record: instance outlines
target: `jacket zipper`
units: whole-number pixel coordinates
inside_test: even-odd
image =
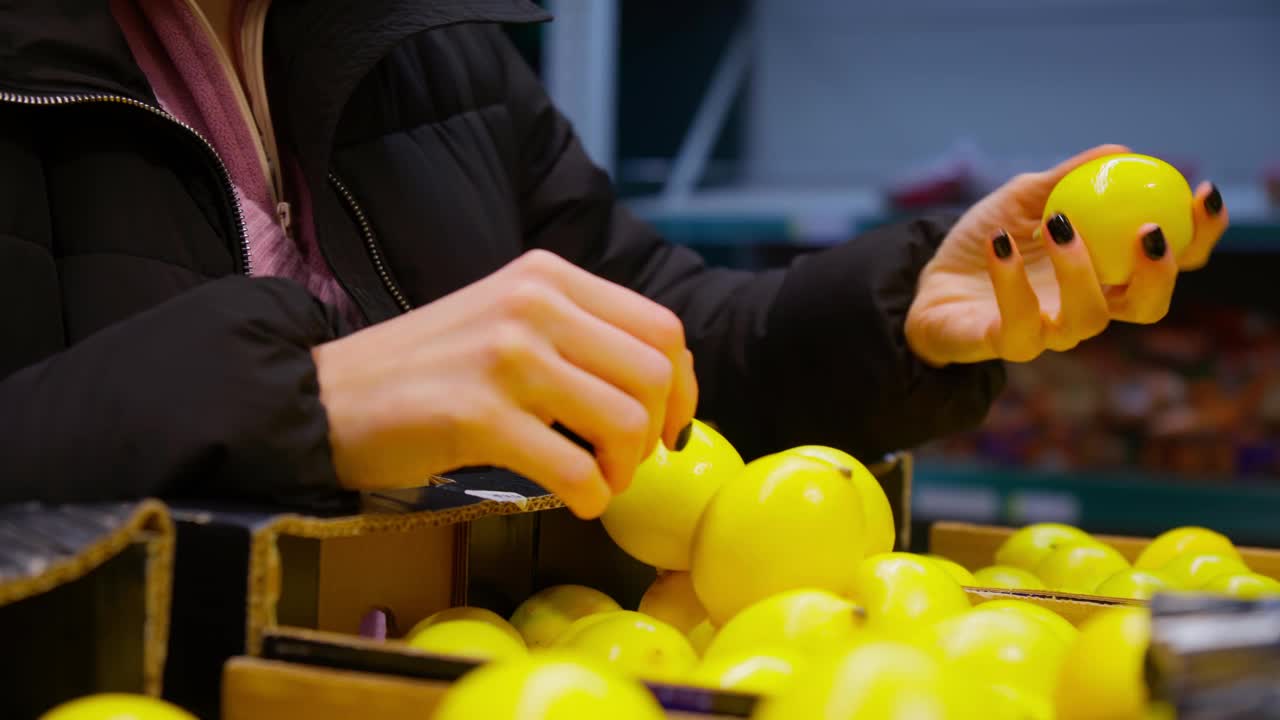
[[[367,217],[348,188],[334,173],[330,172],[328,176],[329,181],[340,194],[358,225],[371,260],[383,284],[403,312],[410,312],[413,308],[404,294],[391,276],[380,250],[377,245],[375,235]]]
[[[32,106],[54,106],[96,103],[115,103],[143,109],[184,129],[201,144],[217,167],[224,191],[231,201],[234,211],[234,219],[244,276],[252,275],[252,265],[244,213],[234,188],[228,168],[210,141],[194,128],[164,110],[144,102],[120,95],[100,94],[54,95],[47,96],[18,94],[0,90],[0,102]]]

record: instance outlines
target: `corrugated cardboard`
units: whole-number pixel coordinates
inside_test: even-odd
[[[167,644],[174,543],[174,528],[164,507],[154,500],[145,502],[52,507],[30,504],[0,508],[0,633],[9,662],[0,677],[0,695],[5,717],[32,717],[61,702],[85,694],[108,691],[159,694]]]
[[[994,564],[994,554],[999,547],[1017,528],[954,522],[934,523],[930,531],[930,552],[944,556],[971,570],[975,570]],[[1256,572],[1280,579],[1280,550],[1248,547],[1237,548],[1246,564]],[[1132,562],[1151,540],[1147,538],[1098,534],[1093,537],[1110,545]],[[1027,596],[1061,601],[1115,604],[1143,604],[1126,600],[1083,594],[1044,591],[1021,593]]]

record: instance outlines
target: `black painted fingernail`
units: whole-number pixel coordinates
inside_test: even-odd
[[[1150,259],[1158,261],[1163,258],[1167,251],[1167,244],[1165,238],[1161,229],[1157,227],[1144,235],[1142,239],[1142,243],[1144,252]]]
[[[1009,258],[1012,253],[1012,246],[1011,239],[1007,232],[1001,231],[992,241],[992,245],[993,251],[997,258],[1003,260]]]
[[[683,428],[678,434],[673,449],[678,452],[684,450],[691,438],[692,431],[693,427],[691,422]]]
[[[1211,216],[1216,216],[1221,213],[1223,206],[1223,201],[1219,190],[1216,185],[1211,185],[1211,191],[1206,197],[1204,201],[1204,205],[1206,209]]]
[[[1074,230],[1065,215],[1058,213],[1053,216],[1046,224],[1050,234],[1054,242],[1059,245],[1065,245],[1071,242],[1074,237]]]

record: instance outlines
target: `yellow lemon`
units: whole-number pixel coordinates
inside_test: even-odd
[[[764,647],[786,648],[810,655],[826,652],[852,638],[862,625],[862,616],[856,605],[848,600],[829,592],[820,590],[794,590],[777,594],[754,603],[737,614],[718,631],[704,655],[709,660]]]
[[[689,631],[686,636],[692,646],[700,657],[703,656],[717,633],[716,629],[711,623],[709,619],[705,619]]]
[[[614,720],[663,720],[665,715],[653,695],[637,682],[619,675],[609,668],[589,666],[575,658],[550,653],[509,661],[492,663],[467,674],[445,695],[432,718],[436,720],[583,720],[598,718]]]
[[[973,573],[976,586],[981,587],[1020,590],[1042,590],[1046,589],[1043,583],[1036,575],[1029,571],[1017,567],[1001,565],[996,565],[979,569]]]
[[[1177,556],[1160,569],[1176,588],[1188,590],[1199,589],[1220,575],[1249,573],[1249,569],[1236,557],[1214,553],[1191,552]]]
[[[942,556],[929,554],[925,556],[937,563],[959,584],[966,587],[977,587],[978,585],[974,575],[968,570],[958,563]]]
[[[474,620],[490,624],[504,631],[524,645],[524,639],[516,629],[505,619],[493,611],[483,608],[467,606],[459,606],[445,609],[437,612],[417,623],[405,636],[408,639],[427,628],[439,623],[456,620]]]
[[[937,564],[928,558],[907,553],[893,552],[866,558],[859,567],[852,597],[866,612],[868,626],[880,632],[891,634],[908,633],[921,626],[961,613],[971,607],[968,598],[961,586]]]
[[[1144,600],[1151,598],[1155,593],[1172,589],[1172,582],[1159,571],[1152,571],[1129,568],[1118,572],[1099,584],[1093,593],[1100,596]]]
[[[1033,693],[1048,696],[1053,690],[1060,665],[1071,645],[1043,621],[1021,613],[987,609],[980,607],[939,622],[923,630],[922,639],[940,650],[943,660],[975,682],[989,686],[1004,684],[1017,687]]]
[[[612,499],[601,520],[608,534],[624,551],[644,563],[666,570],[688,570],[694,530],[707,503],[724,482],[741,472],[744,465],[740,455],[724,437],[704,423],[694,420],[687,445],[680,451],[669,450],[661,443],[637,469],[630,486]]]
[[[822,460],[848,471],[849,477],[860,497],[864,514],[867,541],[865,553],[869,555],[893,551],[896,538],[894,515],[888,498],[877,478],[860,462],[848,453],[827,446],[810,445],[798,447],[785,451]]]
[[[628,674],[652,680],[669,681],[677,680],[694,667],[698,659],[696,653],[685,636],[669,625],[637,612],[621,610],[580,619],[556,641],[556,648],[576,653],[599,662],[607,663]]]
[[[906,643],[877,641],[859,644],[804,672],[779,694],[763,701],[753,715],[753,720],[848,720],[859,718],[882,720],[972,720],[988,716],[977,687],[924,650]]]
[[[1088,594],[1093,593],[1099,584],[1113,575],[1129,567],[1128,561],[1112,547],[1095,542],[1071,546],[1060,546],[1045,555],[1035,572],[1048,588],[1067,592]]]
[[[610,597],[594,589],[578,585],[557,585],[540,591],[527,599],[516,609],[511,618],[511,625],[521,634],[529,648],[549,647],[574,622],[583,617],[605,612],[620,610],[620,606]]]
[[[803,654],[790,650],[777,648],[747,650],[704,660],[694,671],[690,677],[692,683],[706,687],[762,695],[773,695],[786,687],[806,667],[807,659]]]
[[[1146,570],[1155,570],[1163,567],[1179,555],[1190,553],[1212,553],[1229,557],[1240,558],[1238,551],[1227,537],[1210,529],[1194,526],[1185,526],[1166,531],[1155,538],[1145,547],[1134,562],[1134,568]]]
[[[1055,611],[1028,601],[1013,599],[999,599],[982,603],[978,607],[984,610],[1016,613],[1046,624],[1059,638],[1069,645],[1074,642],[1078,634],[1076,627]]]
[[[1057,213],[1064,213],[1086,244],[1097,276],[1104,285],[1127,285],[1132,274],[1140,228],[1148,222],[1159,225],[1175,258],[1190,243],[1193,230],[1191,190],[1186,180],[1176,168],[1157,158],[1136,154],[1116,154],[1095,159],[1076,168],[1062,178],[1051,192],[1044,208],[1045,221]]]
[[[1280,583],[1274,579],[1257,573],[1236,573],[1216,576],[1201,588],[1207,592],[1222,593],[1244,599],[1255,599],[1280,596]]]
[[[41,716],[39,720],[196,720],[195,716],[177,706],[162,700],[147,696],[122,693],[103,693],[78,698],[58,705]]]
[[[1149,614],[1145,608],[1119,607],[1105,610],[1091,617],[1081,625],[1079,636],[1063,661],[1055,692],[1055,706],[1060,720],[1139,720],[1143,719],[1148,697],[1143,672],[1144,660],[1150,636]]]
[[[527,654],[526,646],[519,637],[513,638],[506,631],[487,622],[475,620],[451,620],[434,624],[411,635],[405,640],[410,646],[425,652],[469,658],[482,661],[513,658]]]
[[[691,573],[696,594],[714,624],[721,626],[741,609],[761,599],[790,589],[815,588],[842,594],[848,592],[866,544],[863,513],[859,493],[840,472],[827,463],[805,457],[784,454],[765,457],[748,464],[740,474],[726,482],[707,505],[695,535]]]
[[[1058,523],[1038,523],[1021,528],[1010,535],[995,552],[995,561],[997,565],[1011,566],[1035,572],[1039,564],[1050,551],[1062,545],[1072,545],[1096,542],[1091,536],[1078,528]]]
[[[659,574],[642,597],[638,608],[640,612],[667,623],[686,634],[701,622],[707,619],[707,614],[700,604],[694,591],[690,574],[682,571],[671,571]]]

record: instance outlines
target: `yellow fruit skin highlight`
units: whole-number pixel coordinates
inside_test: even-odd
[[[614,720],[663,720],[665,715],[654,697],[643,686],[604,667],[591,667],[575,659],[552,653],[517,660],[489,664],[465,675],[445,696],[431,720],[585,720],[599,718]]]
[[[410,636],[406,641],[411,647],[424,652],[449,655],[484,661],[516,658],[527,654],[526,646],[518,636],[514,638],[504,630],[484,621],[472,620],[451,620],[434,624]]]
[[[488,623],[507,632],[512,637],[520,641],[521,645],[525,644],[522,636],[508,621],[493,611],[483,608],[467,606],[461,606],[444,609],[435,613],[417,623],[405,636],[406,640],[429,627],[438,623],[456,620],[475,620]]]
[[[805,656],[794,651],[777,648],[763,648],[706,659],[695,669],[690,678],[693,684],[705,687],[764,695],[773,695],[784,689],[803,671],[807,664]]]
[[[836,469],[821,461],[790,455],[772,455],[752,462],[736,477],[726,482],[708,504],[695,535],[691,573],[695,590],[714,625],[721,626],[743,608],[760,599],[791,589],[816,588],[847,594],[865,547],[864,517],[858,492]]]
[[[1169,590],[1173,588],[1173,583],[1159,571],[1152,571],[1130,568],[1118,572],[1101,583],[1093,593],[1100,596],[1144,600],[1151,598],[1155,593]]]
[[[671,625],[681,632],[687,634],[696,626],[707,618],[707,613],[698,600],[693,588],[691,576],[688,572],[672,571],[659,574],[642,597],[638,607],[638,611]]]
[[[666,570],[689,570],[693,536],[700,517],[707,503],[724,482],[740,473],[744,464],[739,454],[723,436],[702,422],[694,420],[688,445],[679,452],[669,450],[661,443],[637,469],[627,490],[612,499],[601,520],[612,539],[627,553],[646,564]]]
[[[896,540],[896,529],[892,508],[883,488],[875,476],[859,461],[851,455],[838,449],[817,445],[799,446],[785,451],[826,461],[839,467],[846,468],[850,471],[850,480],[859,494],[863,509],[866,531],[866,555],[870,555],[893,551]]]
[[[965,587],[977,587],[978,585],[974,576],[971,572],[956,562],[944,557],[937,555],[925,555],[929,558],[940,565],[956,582]]]
[[[1179,589],[1193,590],[1198,589],[1221,575],[1246,573],[1250,570],[1236,557],[1214,553],[1201,553],[1193,552],[1177,556],[1161,568],[1161,572]]]
[[[852,639],[862,624],[861,612],[853,602],[829,592],[820,590],[795,590],[778,594],[754,603],[737,614],[718,631],[704,655],[708,661],[728,656],[737,656],[754,649],[765,647],[785,648],[806,655],[813,655],[829,652]]]
[[[781,693],[762,702],[752,716],[753,720],[854,720],[863,718],[879,720],[973,720],[990,717],[978,687],[942,664],[923,649],[904,643],[877,641],[860,644],[804,672]]]
[[[1071,546],[1060,546],[1046,555],[1037,568],[1036,573],[1049,589],[1090,595],[1104,581],[1116,573],[1129,568],[1129,562],[1115,549],[1097,542]]]
[[[68,701],[53,708],[40,716],[40,720],[197,720],[194,716],[177,706],[162,700],[147,696],[122,693],[103,693],[83,697]]]
[[[1215,577],[1202,587],[1205,592],[1221,593],[1244,599],[1254,599],[1280,597],[1280,583],[1272,578],[1255,573],[1244,573],[1240,574],[1226,574]]]
[[[623,610],[580,619],[557,641],[555,647],[560,650],[570,651],[598,662],[610,664],[619,670],[632,676],[659,681],[676,681],[690,671],[698,662],[697,655],[685,636],[673,627],[638,612]]]
[[[1191,241],[1193,229],[1191,190],[1185,178],[1168,163],[1153,157],[1135,154],[1117,154],[1096,159],[1079,166],[1063,177],[1051,192],[1044,208],[1045,221],[1058,212],[1065,214],[1088,249],[1097,276],[1104,285],[1123,285],[1129,283],[1135,262],[1140,228],[1147,223],[1155,223],[1160,227],[1175,258]]]
[[[867,627],[889,634],[910,633],[922,626],[960,613],[970,608],[969,600],[960,585],[940,567],[928,558],[907,553],[893,552],[865,558],[858,570],[852,598],[867,612]]]
[[[595,614],[619,610],[620,606],[610,597],[594,589],[578,585],[560,585],[547,588],[536,593],[526,600],[516,609],[511,618],[511,624],[522,636],[530,649],[548,647],[578,619]]]
[[[1059,523],[1038,523],[1018,529],[1006,539],[997,550],[994,557],[996,565],[1010,566],[1023,569],[1034,573],[1046,554],[1062,545],[1071,545],[1096,542],[1093,538],[1080,529]]]
[[[1212,530],[1195,526],[1184,526],[1167,531],[1154,538],[1143,550],[1133,564],[1136,569],[1155,570],[1163,567],[1178,556],[1189,553],[1211,553],[1241,559],[1238,551],[1227,537]]]
[[[1107,609],[1089,618],[1080,628],[1080,634],[1063,662],[1055,692],[1055,706],[1059,720],[1142,720],[1148,699],[1143,673],[1143,663],[1150,635],[1149,613],[1145,608],[1122,607]]]
[[[979,569],[973,573],[975,584],[979,587],[1024,590],[1046,590],[1044,583],[1033,573],[1018,567],[999,565]]]

